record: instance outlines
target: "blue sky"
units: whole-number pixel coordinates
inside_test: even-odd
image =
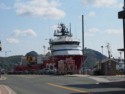
[[[69,23],[73,24],[72,25],[72,32],[75,38],[79,38],[81,42],[81,15],[85,15],[85,47],[93,49],[101,52],[101,48],[102,44],[104,46],[103,51],[105,55],[107,55],[107,51],[106,47],[107,43],[110,43],[112,53],[114,57],[118,57],[120,53],[116,50],[123,47],[123,41],[122,20],[118,19],[118,11],[121,11],[123,6],[123,0],[0,0],[0,39],[2,43],[3,52],[0,52],[0,56],[5,56],[5,51],[12,51],[7,53],[8,56],[13,55],[24,55],[28,52],[33,50],[40,54],[44,52],[43,49],[43,45],[47,46],[46,47],[46,53],[47,51],[47,47],[49,46],[48,41],[48,39],[53,37],[53,32],[55,27],[58,23],[62,22],[69,26]]]

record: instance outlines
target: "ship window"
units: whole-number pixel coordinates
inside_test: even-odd
[[[79,42],[54,42],[51,44],[56,45],[64,45],[68,44],[72,45],[76,44],[74,45],[79,45]]]
[[[53,70],[53,66],[50,66],[50,70]]]

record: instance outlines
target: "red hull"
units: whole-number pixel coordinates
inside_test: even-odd
[[[46,60],[42,63],[44,64],[40,64],[28,65],[19,65],[15,67],[14,71],[17,72],[33,71],[35,71],[40,70],[46,68],[46,65],[49,64],[53,64],[54,63],[55,64],[55,68],[59,69],[58,68],[58,62],[61,60],[65,60],[70,58],[75,61],[75,65],[77,69],[76,68],[77,72],[78,73],[82,66],[82,65],[84,62],[86,58],[86,57],[85,55],[83,59],[83,56],[79,55],[75,56],[54,56],[49,58],[49,60]]]
[[[58,62],[61,60],[65,60],[71,58],[73,58],[71,59],[75,61],[75,66],[77,67],[77,71],[79,71],[81,69],[82,65],[84,62],[86,58],[86,57],[85,55],[83,59],[83,56],[79,55],[75,56],[77,55],[73,56],[74,55],[70,56],[54,56],[52,57],[48,60],[44,61],[42,68],[46,68],[46,64],[55,63],[55,66],[58,70]]]

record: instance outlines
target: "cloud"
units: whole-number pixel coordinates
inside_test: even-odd
[[[87,31],[89,32],[85,32],[85,36],[92,37],[96,35],[96,33],[100,33],[100,29],[96,28],[91,28]]]
[[[93,11],[92,11],[88,13],[88,16],[91,17],[95,16],[97,14]]]
[[[108,7],[112,6],[119,7],[123,6],[123,4],[119,2],[117,1],[119,0],[82,0],[83,5],[86,6],[91,5],[95,7]]]
[[[11,36],[12,37],[7,38],[6,40],[7,42],[12,44],[16,44],[20,42],[19,38],[24,37],[29,37],[27,36],[32,37],[36,37],[37,36],[36,31],[35,33],[32,29],[22,30],[17,29],[15,30],[14,30]]]
[[[105,33],[110,34],[117,34],[115,35],[119,34],[122,34],[123,30],[121,29],[109,29],[105,30]]]
[[[19,42],[19,40],[15,38],[10,37],[12,38],[7,38],[6,41],[11,44],[15,43],[14,44],[20,43]]]
[[[88,30],[88,32],[95,33],[100,32],[100,29],[96,28],[92,28]]]
[[[15,31],[14,29],[13,35],[16,37],[21,37],[19,36],[23,37],[28,36],[36,37],[37,36],[36,31],[35,33],[32,29],[22,30],[16,29]]]
[[[58,25],[54,25],[49,27],[53,30],[57,30],[58,28],[57,29]]]
[[[85,36],[88,37],[94,37],[95,35],[89,32],[85,32]]]
[[[19,15],[23,15],[32,16],[43,18],[58,19],[63,18],[65,16],[65,12],[57,8],[59,5],[60,7],[60,3],[55,0],[50,0],[52,1],[46,0],[28,0],[24,2],[20,0],[18,0],[15,4],[16,13]]]
[[[11,7],[9,7],[3,3],[0,3],[0,9],[7,10],[11,9],[9,8]]]
[[[119,35],[123,33],[123,30],[121,29],[109,29],[103,30],[96,28],[91,28],[87,31],[89,32],[85,32],[85,35],[90,37],[97,36],[100,34],[103,35]]]

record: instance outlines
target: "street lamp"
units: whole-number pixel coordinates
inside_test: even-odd
[[[102,55],[103,53],[103,46],[101,46],[102,50]]]
[[[46,46],[44,45],[43,44],[44,54],[45,56],[45,50]]]
[[[101,61],[99,67],[99,69],[101,69],[101,65],[103,58],[103,46],[101,46],[102,52]]]

